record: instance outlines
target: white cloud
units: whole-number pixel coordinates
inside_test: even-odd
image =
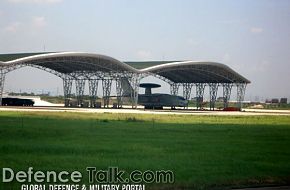
[[[147,60],[151,58],[152,57],[152,53],[150,51],[146,50],[139,50],[137,53],[138,58],[142,59],[143,60]]]
[[[223,55],[223,59],[222,57],[223,62],[227,63],[228,62],[230,61],[231,57],[228,53],[226,53]]]
[[[12,22],[5,27],[4,26],[3,31],[7,32],[8,33],[16,33],[20,32],[23,33],[23,31],[37,32],[41,29],[47,25],[46,19],[43,17],[35,17],[30,20],[31,21],[21,22]]]
[[[226,24],[238,24],[244,21],[240,20],[237,20],[233,19],[231,20],[221,20],[217,21],[217,23]]]
[[[46,4],[50,4],[62,2],[62,0],[8,0],[8,2],[15,3],[31,3]]]
[[[200,45],[198,44],[200,43],[195,40],[191,38],[187,38],[189,39],[186,39],[186,43],[189,45],[195,46]]]
[[[187,39],[187,43],[189,44],[193,44],[193,42],[194,42],[192,38],[188,38],[190,39]]]
[[[4,28],[5,33],[6,32],[10,32],[14,33],[18,31],[18,30],[21,25],[22,24],[18,22],[14,22],[12,23],[11,23],[7,26]]]
[[[39,28],[43,27],[47,25],[46,21],[44,17],[34,17],[32,20],[32,26],[35,27]]]
[[[263,32],[263,28],[257,27],[253,27],[249,29],[251,30],[250,31],[253,33],[257,33],[255,34]]]
[[[255,73],[260,73],[258,72],[262,73],[260,72],[265,72],[271,68],[271,63],[267,60],[262,60],[264,61],[260,61],[255,64],[252,65],[251,71]]]

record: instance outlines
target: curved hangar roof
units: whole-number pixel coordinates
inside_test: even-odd
[[[99,72],[97,71],[106,72],[121,72],[125,71],[132,72],[138,72],[138,70],[130,66],[111,57],[103,55],[88,53],[64,52],[62,53],[52,53],[36,55],[21,58],[10,61],[0,63],[3,66],[24,65],[38,66],[50,69],[62,73],[71,73],[80,71]]]
[[[182,62],[178,62],[170,63],[159,65],[154,66],[140,70],[142,72],[148,72],[153,73],[168,79],[176,83],[250,83],[250,81],[239,74],[233,70],[229,67],[223,64],[214,62],[203,62],[187,61]]]
[[[213,62],[200,62],[188,61],[168,63],[149,67],[139,70],[123,62],[117,60],[111,57],[97,54],[85,53],[65,52],[63,53],[52,53],[30,56],[5,62],[0,62],[0,66],[30,65],[44,67],[62,73],[71,73],[80,71],[99,72],[122,72],[145,73],[149,73],[156,74],[173,82],[180,83],[249,83],[251,82],[224,64]]]

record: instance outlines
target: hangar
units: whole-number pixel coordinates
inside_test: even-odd
[[[72,93],[72,84],[75,82],[78,105],[82,105],[85,83],[88,82],[89,86],[89,93],[91,105],[95,105],[99,83],[102,83],[104,107],[109,107],[109,98],[111,94],[112,81],[116,81],[116,90],[118,107],[122,106],[123,95],[125,90],[122,86],[121,80],[127,79],[132,88],[130,95],[132,102],[132,107],[137,107],[139,86],[140,80],[147,76],[152,75],[165,81],[170,84],[170,93],[177,96],[179,88],[183,88],[183,97],[188,100],[194,86],[196,89],[197,105],[197,109],[200,109],[204,94],[205,87],[209,87],[210,101],[210,109],[214,109],[219,87],[223,90],[224,107],[227,107],[233,86],[237,87],[237,97],[238,107],[240,107],[244,97],[246,86],[250,81],[233,70],[224,64],[213,62],[179,61],[167,63],[163,62],[160,64],[141,69],[136,69],[128,63],[123,62],[108,56],[90,53],[72,52],[61,52],[59,53],[46,53],[19,58],[4,62],[0,60],[0,104],[2,97],[5,75],[9,72],[22,67],[29,66],[37,68],[48,72],[60,77],[63,81],[63,85],[65,101],[65,106],[69,106],[69,99]]]

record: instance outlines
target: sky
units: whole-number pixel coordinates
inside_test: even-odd
[[[121,0],[0,0],[0,53],[40,52],[73,51],[88,52],[108,55],[122,61],[173,60],[211,61],[224,63],[251,81],[247,88],[246,99],[254,100],[272,98],[290,97],[290,0],[218,0]],[[4,91],[51,91],[55,93],[62,93],[62,80],[44,71],[31,68],[23,68],[7,74]],[[161,82],[156,79],[150,78],[144,80],[151,80]]]

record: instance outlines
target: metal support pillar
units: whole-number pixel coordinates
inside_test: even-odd
[[[83,99],[85,84],[85,79],[76,79],[75,82],[76,86],[76,90],[77,102],[78,106],[82,107],[83,103]]]
[[[104,104],[104,108],[107,107],[108,109],[109,105],[109,100],[111,92],[112,80],[113,79],[102,79],[103,96]]]
[[[116,81],[116,86],[117,102],[117,106],[118,108],[122,108],[123,100],[122,94],[123,96],[123,90],[122,85],[121,78],[117,78]]]
[[[193,84],[191,83],[184,83],[182,84],[183,88],[183,95],[184,99],[189,100],[190,99],[191,91]],[[187,106],[185,107],[188,107],[188,103]]]
[[[189,100],[190,99],[191,91],[193,84],[191,83],[184,83],[182,84],[183,88],[183,97],[187,100]]]
[[[98,83],[98,79],[90,79],[88,80],[89,84],[89,89],[90,103],[90,107],[95,107],[95,105],[97,97]]]
[[[5,73],[3,69],[1,69],[0,72],[0,106],[2,106],[2,99],[4,86],[5,78]]]
[[[139,87],[140,79],[140,75],[138,74],[132,74],[132,76],[127,80],[129,81],[132,88],[130,95],[131,93],[132,108],[137,108],[138,100]]]
[[[233,83],[224,83],[222,84],[223,90],[223,98],[224,108],[227,108],[228,107],[228,103],[230,99],[231,91],[233,85],[231,84]]]
[[[196,105],[197,109],[201,109],[202,107],[203,98],[204,94],[204,90],[206,85],[203,83],[196,83]]]
[[[170,83],[170,91],[171,95],[173,95],[177,96],[178,94],[178,92],[180,84],[178,83]]]
[[[237,88],[237,107],[241,109],[242,107],[242,103],[244,99],[246,87],[247,84],[245,83],[238,83],[236,84]]]
[[[216,99],[217,95],[218,89],[219,84],[217,83],[210,83],[208,84],[209,86],[210,102],[210,110],[214,110],[215,106]]]
[[[70,103],[71,94],[72,86],[73,79],[69,77],[67,77],[67,76],[63,78],[63,85],[64,99],[64,103],[65,107],[69,107]]]

